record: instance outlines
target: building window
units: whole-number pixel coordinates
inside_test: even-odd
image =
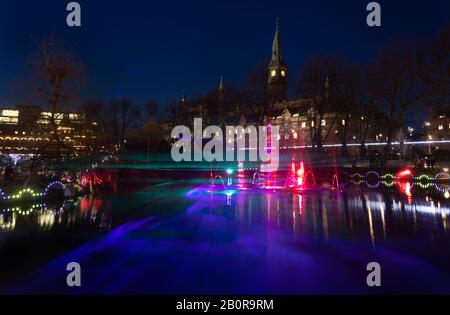
[[[273,70],[271,72],[271,77],[275,77],[276,76],[276,72],[277,71]]]
[[[306,128],[306,122],[302,122],[301,124],[301,128],[304,128],[302,129]]]
[[[42,112],[41,115],[41,119],[39,119],[37,123],[40,124],[48,124],[51,122],[52,118],[52,113],[50,112]],[[53,118],[56,124],[60,124],[61,123],[63,118],[63,114],[61,113],[54,113]]]
[[[439,125],[438,128],[438,130],[443,130],[443,125]]]
[[[1,111],[0,120],[0,124],[18,124],[19,111],[17,110],[3,110]]]
[[[14,117],[18,117],[19,115],[19,111],[17,110],[2,110],[2,116]]]
[[[0,116],[0,124],[18,124],[18,118],[14,117],[8,117]]]
[[[81,118],[79,114],[77,114],[69,113],[69,119],[72,120],[79,120]]]
[[[324,118],[321,122],[321,126],[326,126],[326,121]]]

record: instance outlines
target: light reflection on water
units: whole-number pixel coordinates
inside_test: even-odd
[[[394,187],[390,190],[362,188],[350,185],[340,190],[321,189],[305,191],[301,193],[257,190],[208,192],[209,186],[198,186],[191,182],[182,181],[146,187],[140,191],[121,195],[116,198],[85,198],[73,203],[69,210],[44,217],[44,213],[37,212],[27,216],[15,215],[15,230],[26,227],[23,223],[27,217],[38,229],[63,227],[72,238],[72,227],[79,223],[98,229],[111,226],[111,212],[116,217],[116,226],[104,237],[96,237],[74,249],[63,252],[22,282],[10,281],[13,285],[0,287],[0,292],[16,292],[73,293],[60,279],[65,279],[67,262],[74,261],[89,265],[85,273],[88,280],[80,293],[165,294],[237,294],[357,293],[366,292],[365,269],[368,262],[376,261],[383,265],[383,290],[388,293],[417,292],[449,293],[448,266],[450,255],[441,249],[450,244],[449,229],[450,203],[431,191],[420,192],[414,186],[410,198]],[[156,211],[166,212],[173,211],[169,215],[157,216]],[[122,212],[130,216],[123,221],[119,220]]]
[[[293,235],[305,235],[325,239],[353,239],[358,240],[368,237],[374,249],[377,241],[406,237],[417,234],[449,235],[450,217],[450,203],[446,200],[435,200],[428,196],[424,197],[419,196],[415,197],[402,195],[392,191],[361,190],[350,188],[337,193],[328,191],[308,191],[300,194],[296,193],[279,193],[263,191],[237,191],[225,194],[213,193],[212,199],[216,202],[212,202],[209,210],[213,212],[218,210],[217,202],[223,202],[223,205],[234,213],[234,219],[245,226],[251,227],[256,224],[267,224],[271,227],[281,230],[292,230]]]
[[[79,224],[86,225],[91,225],[101,230],[109,230],[111,226],[110,204],[104,203],[101,197],[85,196],[78,199],[51,204],[39,203],[28,205],[15,205],[8,207],[4,207],[0,209],[0,232],[10,232],[18,230],[27,230],[48,231],[54,228],[61,228],[69,230],[75,225]]]

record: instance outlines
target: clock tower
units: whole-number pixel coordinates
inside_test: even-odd
[[[287,81],[288,77],[287,66],[284,61],[284,57],[281,45],[281,41],[279,31],[279,20],[277,17],[276,22],[276,30],[273,42],[272,49],[272,55],[270,63],[268,66],[268,91],[269,101],[272,103],[280,101],[286,100],[287,96]]]

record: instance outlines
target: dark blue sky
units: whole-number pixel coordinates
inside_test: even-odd
[[[312,56],[324,54],[338,54],[352,62],[359,63],[373,58],[379,48],[393,38],[431,37],[438,29],[450,23],[450,0],[411,1],[401,0],[379,1],[382,6],[382,27],[377,29],[367,27],[365,7],[370,0],[327,0],[266,1],[262,0],[156,1],[141,0],[113,1],[99,0],[79,1],[82,7],[82,28],[70,28],[66,26],[66,0],[0,0],[0,106],[9,105],[22,101],[21,96],[14,92],[14,82],[22,70],[26,59],[33,51],[32,38],[41,38],[50,32],[57,32],[77,54],[87,67],[88,79],[85,97],[102,97],[107,99],[117,96],[128,95],[139,103],[155,97],[160,103],[180,96],[185,88],[189,95],[206,91],[218,85],[219,77],[223,74],[225,81],[238,85],[254,63],[270,56],[276,15],[280,17],[282,41],[291,74],[297,73],[300,65]]]

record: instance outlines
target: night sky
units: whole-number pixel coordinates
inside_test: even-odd
[[[32,39],[39,39],[52,32],[56,32],[66,42],[85,64],[88,76],[87,86],[83,93],[85,98],[102,97],[106,99],[127,95],[140,104],[153,97],[161,103],[180,97],[184,88],[189,96],[207,91],[217,86],[221,75],[227,83],[238,84],[245,78],[247,72],[257,61],[270,57],[276,17],[280,16],[280,26],[285,56],[292,76],[298,73],[300,67],[309,57],[325,54],[338,54],[352,63],[364,62],[375,56],[377,50],[393,38],[424,38],[432,36],[437,30],[450,23],[450,0],[410,1],[379,1],[382,6],[382,28],[368,28],[365,22],[367,14],[365,7],[369,1],[302,0],[288,1],[239,0],[181,1],[155,1],[141,0],[111,1],[99,0],[79,1],[82,7],[82,28],[70,28],[66,26],[66,6],[69,1],[61,0],[0,0],[0,106],[7,106],[24,101],[23,96],[14,92],[14,83],[21,74],[26,58],[33,52]]]

